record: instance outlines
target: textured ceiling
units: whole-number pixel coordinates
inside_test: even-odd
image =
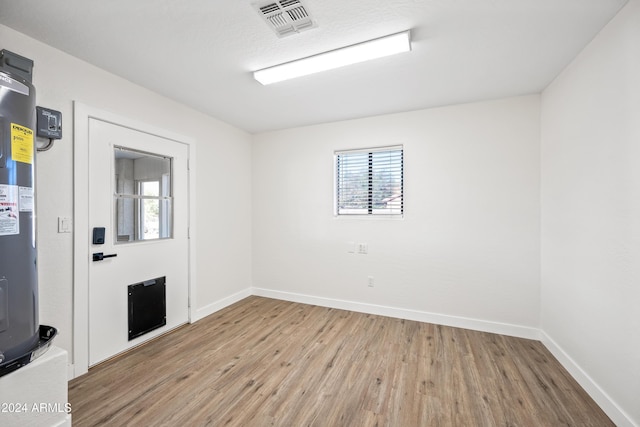
[[[316,21],[317,28],[279,39],[257,13],[250,0],[188,0],[75,0],[53,1],[31,0],[0,0],[0,23],[136,83],[252,133],[318,123],[445,105],[541,92],[627,1],[617,0],[303,0]],[[413,33],[411,52],[263,87],[252,78],[250,71],[408,29]]]

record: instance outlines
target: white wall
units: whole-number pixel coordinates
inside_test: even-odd
[[[63,139],[56,142],[51,150],[37,154],[37,196],[38,258],[40,297],[40,323],[55,326],[60,331],[55,344],[72,354],[72,311],[73,235],[57,233],[57,217],[62,216],[71,217],[73,212],[73,101],[77,100],[88,106],[101,109],[185,136],[196,141],[196,182],[197,218],[196,299],[198,312],[205,315],[222,300],[251,287],[250,259],[251,231],[250,211],[251,207],[251,135],[94,67],[4,26],[0,26],[0,47],[34,60],[34,84],[39,105],[63,111]]]
[[[548,345],[599,402],[618,425],[640,424],[640,0],[631,0],[559,77],[542,94],[542,327]]]
[[[537,328],[539,315],[539,96],[533,96],[440,108],[265,133],[254,136],[253,159],[253,283],[258,293],[285,298],[336,304],[337,300],[356,303],[347,308],[380,311],[380,306],[401,309],[398,315],[523,335],[529,335],[529,328]],[[403,143],[405,152],[405,218],[401,220],[333,218],[333,150]],[[356,255],[347,253],[348,242],[368,243],[369,255]],[[374,276],[375,287],[367,287],[367,276]],[[513,328],[500,328],[504,324],[517,326]]]

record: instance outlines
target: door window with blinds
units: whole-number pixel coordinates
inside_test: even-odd
[[[404,203],[403,199],[404,185],[403,146],[394,146],[357,150],[335,151],[335,212],[336,216],[357,215],[383,215],[402,216],[404,212]]]
[[[173,201],[171,187],[172,159],[161,155],[141,152],[123,147],[115,147],[115,194],[116,242],[120,243],[172,238],[172,219]]]

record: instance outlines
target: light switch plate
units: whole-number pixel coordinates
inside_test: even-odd
[[[354,254],[356,251],[356,243],[351,241],[346,243],[346,249],[347,253]]]
[[[72,221],[70,217],[58,217],[58,233],[71,233],[72,227]]]

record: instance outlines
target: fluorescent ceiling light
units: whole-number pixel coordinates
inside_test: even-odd
[[[409,31],[403,32],[368,41],[308,57],[263,69],[254,72],[254,78],[264,85],[341,67],[399,53],[406,52],[411,50]]]

